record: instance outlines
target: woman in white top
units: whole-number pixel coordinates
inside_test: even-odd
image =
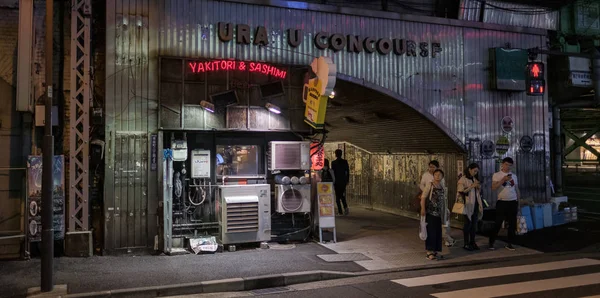
[[[458,196],[464,197],[464,214],[465,220],[463,229],[464,243],[464,249],[470,251],[475,250],[479,250],[479,248],[475,241],[476,229],[478,220],[481,220],[483,216],[483,206],[481,198],[481,186],[478,178],[479,168],[478,164],[472,162],[464,171],[464,175],[459,179],[457,188]]]

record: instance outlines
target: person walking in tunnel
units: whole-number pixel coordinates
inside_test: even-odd
[[[446,210],[446,189],[443,181],[444,175],[443,170],[437,169],[433,173],[434,179],[431,183],[427,184],[424,191],[421,196],[421,216],[424,216],[427,224],[426,228],[427,232],[427,237],[425,242],[427,255],[426,256],[428,260],[443,259],[442,254],[438,255],[442,250],[442,217]]]
[[[336,201],[338,209],[338,212],[341,216],[342,214],[347,215],[349,214],[349,210],[346,199],[346,188],[349,182],[350,174],[349,164],[346,159],[342,159],[343,151],[338,148],[335,152],[336,159],[332,163],[332,168],[334,175],[335,179],[334,183],[334,187],[336,195]],[[343,206],[344,209],[342,209],[342,204]]]
[[[434,175],[435,170],[439,169],[441,164],[436,160],[431,160],[428,165],[428,170],[423,174],[419,185],[421,193],[422,194],[427,186],[434,181]],[[443,238],[445,239],[445,245],[448,247],[452,247],[456,241],[450,236],[451,232],[451,228],[449,223],[450,211],[446,208],[446,212],[443,217],[443,222],[445,226]],[[445,185],[445,181],[442,177],[442,181]]]
[[[464,244],[463,248],[469,251],[480,249],[475,241],[477,222],[483,218],[483,206],[481,198],[481,187],[478,176],[479,170],[478,164],[472,162],[464,171],[464,175],[458,180],[457,195],[457,199],[459,195],[464,203],[462,213],[464,216],[464,226],[463,228]]]
[[[502,159],[501,170],[493,175],[492,182],[492,191],[498,190],[498,199],[496,205],[496,214],[495,227],[489,239],[489,250],[495,250],[494,246],[497,235],[504,220],[508,225],[508,241],[505,248],[509,250],[515,250],[512,244],[514,242],[516,229],[518,209],[518,201],[520,197],[520,193],[518,187],[518,181],[516,175],[513,174],[511,170],[514,163],[513,159],[509,157]]]
[[[329,159],[325,159],[324,161],[324,165],[321,171],[321,182],[331,182],[335,184],[335,175],[333,171],[330,167],[330,164]]]

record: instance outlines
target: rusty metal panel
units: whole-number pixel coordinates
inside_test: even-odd
[[[483,22],[504,25],[516,26],[554,30],[559,30],[560,16],[559,11],[547,8],[497,1],[485,1],[483,5],[481,1],[475,0],[461,0],[461,4],[459,10],[459,19],[463,20],[476,21],[480,20],[482,6],[483,8]]]
[[[465,91],[464,100],[466,123],[466,143],[473,143],[469,159],[482,165],[481,174],[483,181],[483,195],[495,206],[495,195],[491,190],[491,180],[493,173],[499,170],[498,160],[508,156],[515,158],[515,170],[518,177],[525,175],[529,177],[520,181],[521,189],[527,191],[525,195],[537,200],[544,200],[551,196],[547,187],[550,171],[549,140],[548,136],[549,126],[548,100],[547,95],[539,97],[527,96],[524,92],[518,93],[500,92],[489,90],[488,83],[488,73],[489,57],[483,49],[509,46],[523,48],[543,47],[546,39],[540,36],[473,29],[465,29],[464,39],[465,43],[464,51],[465,60],[464,75],[465,81],[464,85]],[[507,135],[510,145],[508,152],[501,157],[496,153],[492,156],[484,156],[480,150],[481,142],[489,140],[495,143],[501,135]],[[527,158],[523,160],[524,164],[519,165],[519,140],[524,136],[530,136],[534,141],[533,153],[542,156],[537,158],[537,162],[531,163],[531,172],[525,172],[528,163]],[[514,129],[509,133],[503,132],[501,124],[505,116],[511,117],[514,122]],[[543,62],[546,58],[542,56]]]
[[[115,243],[105,243],[106,246],[112,249],[121,249],[139,247],[145,247],[147,244],[148,232],[147,228],[148,200],[147,161],[148,136],[144,133],[133,133],[126,132],[117,134],[115,139],[116,143],[114,179],[115,195],[115,203],[114,210],[112,206],[107,208],[107,221],[111,221],[112,230],[107,230],[106,232],[114,235]]]
[[[143,0],[108,0],[106,4],[106,114],[106,136],[107,141],[104,207],[105,207],[105,249],[110,250],[134,247],[146,247],[152,244],[154,236],[154,227],[147,222],[149,206],[158,206],[156,195],[151,195],[153,202],[148,202],[149,194],[156,194],[156,188],[148,189],[148,178],[157,176],[153,173],[147,173],[148,151],[148,133],[157,129],[157,114],[158,91],[155,77],[159,72],[157,68],[158,62],[156,50],[158,36],[156,10],[157,1]],[[172,92],[178,91],[177,86],[174,86]],[[167,120],[170,115],[163,115]]]

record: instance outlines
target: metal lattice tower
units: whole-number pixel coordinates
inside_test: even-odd
[[[89,136],[90,132],[89,115],[91,95],[90,76],[90,61],[91,49],[90,45],[91,35],[91,0],[71,0],[71,42],[70,117],[70,142],[69,183],[69,225],[68,230],[72,232],[77,231],[85,231],[89,230],[88,217],[89,211],[88,207],[89,187]]]

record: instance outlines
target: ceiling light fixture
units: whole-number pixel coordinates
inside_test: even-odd
[[[215,109],[215,105],[207,101],[203,100],[200,104],[203,109],[211,113],[214,113]]]
[[[277,114],[281,114],[281,109],[277,106],[273,104],[269,103],[267,103],[265,107],[271,112]]]

